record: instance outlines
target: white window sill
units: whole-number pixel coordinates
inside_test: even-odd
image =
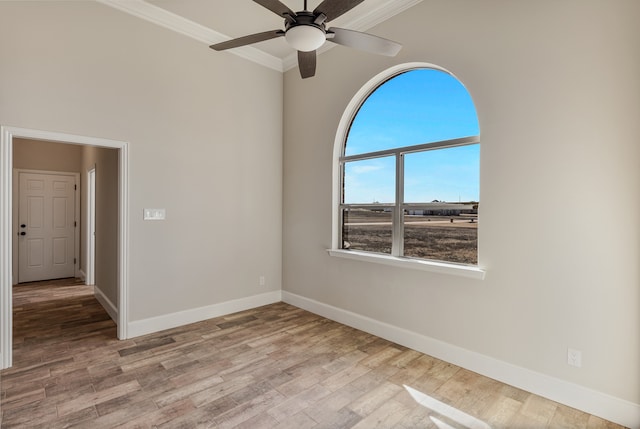
[[[465,277],[474,279],[483,280],[485,276],[485,271],[475,266],[461,265],[432,261],[414,259],[398,257],[387,255],[349,250],[335,249],[328,249],[327,251],[331,256],[361,261],[388,265],[397,267],[413,269]]]

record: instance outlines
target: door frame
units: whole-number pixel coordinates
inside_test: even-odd
[[[51,171],[27,169],[14,169],[12,177],[13,181],[13,207],[12,211],[13,221],[13,229],[12,233],[13,241],[13,256],[18,255],[19,245],[16,234],[18,230],[19,202],[20,198],[19,185],[19,177],[20,173],[35,174],[73,176],[77,187],[74,197],[74,220],[76,223],[74,230],[74,257],[76,261],[74,265],[74,277],[80,277],[80,229],[83,225],[80,225],[80,202],[81,182],[79,173],[71,172]],[[13,275],[12,284],[14,285],[20,282],[19,273],[19,257],[13,257]]]
[[[86,285],[95,285],[95,248],[96,202],[96,166],[95,164],[87,170],[87,202],[86,249]]]
[[[118,254],[118,300],[117,335],[120,340],[128,338],[129,308],[129,206],[129,159],[127,142],[48,131],[7,126],[0,125],[0,370],[12,366],[13,325],[12,292],[12,204],[13,138],[20,138],[50,141],[63,143],[119,149],[119,173]]]

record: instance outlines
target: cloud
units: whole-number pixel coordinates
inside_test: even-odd
[[[358,166],[354,166],[350,169],[350,173],[357,174],[363,174],[381,170],[384,169],[384,166],[376,165],[362,165]]]

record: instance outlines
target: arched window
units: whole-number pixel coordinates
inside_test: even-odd
[[[456,77],[442,69],[427,67],[413,67],[393,71],[376,84],[371,82],[366,86],[371,89],[360,93],[352,102],[350,120],[339,158],[338,248],[355,252],[365,252],[472,265],[477,265],[477,245],[479,193],[479,127],[474,105],[469,93]]]

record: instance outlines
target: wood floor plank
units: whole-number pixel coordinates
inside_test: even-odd
[[[514,417],[512,423],[515,425],[522,425],[527,422],[542,427],[547,427],[555,414],[558,404],[547,400],[537,395],[530,394],[526,399],[518,415]]]
[[[34,427],[51,422],[56,422],[58,417],[56,408],[44,403],[44,401],[37,401],[39,402],[27,404],[17,408],[5,410],[3,406],[2,413],[2,429],[13,428],[27,428]]]
[[[132,391],[142,389],[137,380],[136,380],[123,384],[119,385],[97,392],[90,393],[66,402],[62,403],[57,406],[58,414],[60,416],[64,416],[76,411],[82,410],[88,407],[93,407],[97,404],[111,400],[120,396],[123,396]]]
[[[321,380],[321,384],[326,387],[330,390],[334,391],[350,383],[356,379],[367,373],[371,372],[371,369],[364,366],[354,365],[344,369],[322,381]]]
[[[556,409],[556,411],[550,423],[550,426],[559,429],[567,429],[577,427],[586,427],[589,417],[590,416],[577,410],[560,404]]]
[[[393,427],[395,429],[413,429],[417,428],[426,429],[441,429],[429,418],[435,414],[426,408],[422,407],[414,407],[411,411],[402,417]],[[526,426],[522,427],[526,429]]]
[[[383,382],[349,404],[349,408],[356,413],[363,417],[365,417],[371,414],[377,409],[389,401],[400,392],[404,390],[403,388],[395,384],[388,382]]]
[[[195,407],[189,398],[173,403],[169,406],[154,410],[146,414],[142,414],[135,418],[126,421],[114,427],[120,429],[131,429],[141,427],[155,427],[162,424],[170,422],[188,414],[193,411]]]
[[[320,429],[326,429],[349,428],[353,427],[362,420],[361,416],[346,407],[341,409],[334,413],[325,416],[318,424],[315,428]]]
[[[2,406],[4,411],[10,410],[18,408],[22,408],[30,404],[39,402],[45,398],[45,388],[37,388],[19,393],[21,394],[10,395],[4,400]]]
[[[294,396],[321,382],[327,378],[330,374],[328,371],[321,367],[317,367],[315,368],[311,368],[305,372],[278,387],[278,390],[284,395],[289,397]]]
[[[240,403],[235,407],[228,411],[216,417],[215,421],[219,429],[234,428],[261,413],[266,411],[284,401],[285,397],[274,389],[272,389],[261,395],[253,397],[248,401],[244,401]]]
[[[315,421],[318,422],[326,420],[330,416],[337,413],[340,410],[347,407],[352,402],[367,392],[367,391],[360,386],[357,386],[353,384],[348,384],[326,396],[320,401],[317,402],[303,411],[307,415]]]
[[[247,420],[235,426],[234,425],[234,429],[272,429],[278,425],[278,421],[267,413],[266,412],[262,412]]]
[[[370,368],[375,368],[387,361],[402,353],[403,350],[397,347],[393,346],[389,346],[384,348],[376,353],[370,355],[366,358],[361,361],[360,360],[360,364],[366,366]]]
[[[418,402],[405,386],[496,428],[537,428],[622,429],[614,424],[485,377],[402,346],[281,302],[124,341],[116,340],[116,326],[93,296],[93,288],[71,279],[19,285],[14,288],[14,367],[0,372],[0,424],[2,428],[143,428],[147,429],[240,428],[260,429],[381,428],[407,429],[449,427],[462,428],[453,417],[440,414]]]
[[[393,400],[388,400],[373,409],[359,422],[352,428],[357,429],[384,429],[394,427],[403,417],[409,413],[410,409],[401,403]]]
[[[88,407],[83,409],[70,413],[61,417],[56,420],[56,426],[62,428],[83,426],[87,428],[91,427],[89,423],[98,417],[97,410],[93,407]],[[49,428],[52,426],[48,423],[42,423],[42,428]]]
[[[320,401],[325,397],[331,394],[330,390],[316,383],[305,390],[293,396],[289,397],[284,401],[278,405],[268,410],[267,413],[274,418],[278,422],[284,422],[288,419],[300,413],[311,405]]]
[[[310,429],[316,426],[318,424],[311,418],[303,413],[298,413],[275,425],[273,429]]]
[[[520,402],[508,397],[499,397],[493,404],[486,414],[485,422],[490,425],[494,429],[509,428],[512,423],[513,419],[518,413],[523,404]],[[477,417],[483,417],[482,415]]]
[[[245,375],[238,377],[229,380],[191,395],[191,398],[196,407],[201,407],[224,398],[230,399],[230,395],[237,391],[242,389],[256,382],[256,380],[252,375],[245,374]],[[158,398],[157,400],[162,407],[167,401],[164,395]]]

